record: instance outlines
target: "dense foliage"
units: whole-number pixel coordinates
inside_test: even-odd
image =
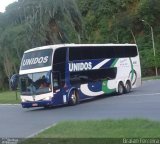
[[[137,43],[140,52],[143,76],[150,75],[155,75],[154,66],[160,67],[160,27],[159,25],[160,21],[159,17],[160,11],[160,0],[87,0],[17,0],[19,1],[9,5],[6,9],[5,13],[0,13],[0,86],[0,90],[8,87],[8,80],[12,74],[18,72],[21,58],[24,50],[39,46],[51,44],[66,43]],[[151,33],[151,25],[153,28],[156,53],[156,57],[153,56],[153,51]],[[146,20],[143,23],[142,20]]]
[[[0,89],[5,88],[4,84],[8,85],[8,80],[13,73],[17,73],[19,68],[21,58],[24,51],[31,48],[40,46],[45,45],[63,43],[69,43],[73,41],[75,42],[79,42],[83,32],[83,28],[82,24],[81,15],[78,9],[77,5],[74,0],[17,0],[19,1],[10,5],[6,8],[6,12],[0,15],[0,34],[1,32],[0,39],[0,60],[1,58],[0,65]]]
[[[85,27],[87,38],[86,42],[91,43],[135,43],[138,45],[141,57],[142,71],[143,76],[155,75],[155,60],[158,68],[160,65],[160,46],[159,48],[160,42],[160,27],[159,23],[160,19],[159,20],[160,8],[159,10],[160,5],[160,1],[158,0],[102,0],[77,0],[79,7],[83,17],[83,22],[85,23]],[[153,30],[156,52],[156,56],[154,60],[152,37],[151,32],[151,25]]]

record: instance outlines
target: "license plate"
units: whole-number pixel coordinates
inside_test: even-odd
[[[34,107],[39,106],[37,105],[39,104],[35,103],[31,105]]]

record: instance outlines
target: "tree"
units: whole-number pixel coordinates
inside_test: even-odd
[[[83,28],[82,24],[81,15],[74,0],[33,0],[26,0],[19,0],[18,3],[15,3],[7,7],[6,15],[12,20],[12,23],[20,24],[24,23],[28,25],[28,31],[31,36],[32,44],[33,47],[41,45],[52,44],[61,43],[65,43],[71,41],[71,39],[68,34],[68,32],[75,33],[75,35],[79,34],[80,36],[83,32]],[[69,28],[70,31],[68,31],[68,26]],[[65,23],[65,28],[64,26]]]
[[[1,54],[1,58],[0,67],[2,67],[1,71],[9,78],[12,74],[18,71],[23,52],[28,49],[35,47],[52,44],[64,43],[71,42],[79,42],[82,36],[83,32],[83,26],[82,22],[81,15],[76,4],[74,0],[33,0],[18,0],[18,2],[11,4],[6,8],[6,12],[3,14],[0,13],[0,33],[1,31],[0,40],[0,50],[4,52]]]

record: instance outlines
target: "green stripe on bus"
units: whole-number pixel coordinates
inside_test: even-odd
[[[109,89],[108,86],[108,80],[104,80],[102,83],[102,91],[105,93],[112,93],[116,91],[116,89]]]
[[[133,64],[131,58],[129,58],[131,66],[131,82],[133,79],[134,75],[134,71]]]
[[[109,89],[108,84],[108,80],[104,80],[102,83],[102,91],[105,93],[112,93],[116,91],[116,89]],[[116,58],[113,62],[111,66],[112,67],[114,67],[116,64],[118,60],[118,58]]]

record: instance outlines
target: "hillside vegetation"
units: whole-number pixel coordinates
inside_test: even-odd
[[[17,73],[19,69],[20,61],[24,51],[31,48],[50,44],[67,43],[135,43],[138,45],[141,57],[142,71],[143,76],[155,75],[154,67],[160,67],[160,25],[159,27],[160,19],[160,1],[158,0],[87,0],[19,0],[19,1],[9,5],[6,9],[5,13],[0,13],[0,86],[0,90],[8,89],[8,80],[13,73]],[[156,57],[153,56],[153,52],[151,32],[151,25],[153,28],[156,53]]]

